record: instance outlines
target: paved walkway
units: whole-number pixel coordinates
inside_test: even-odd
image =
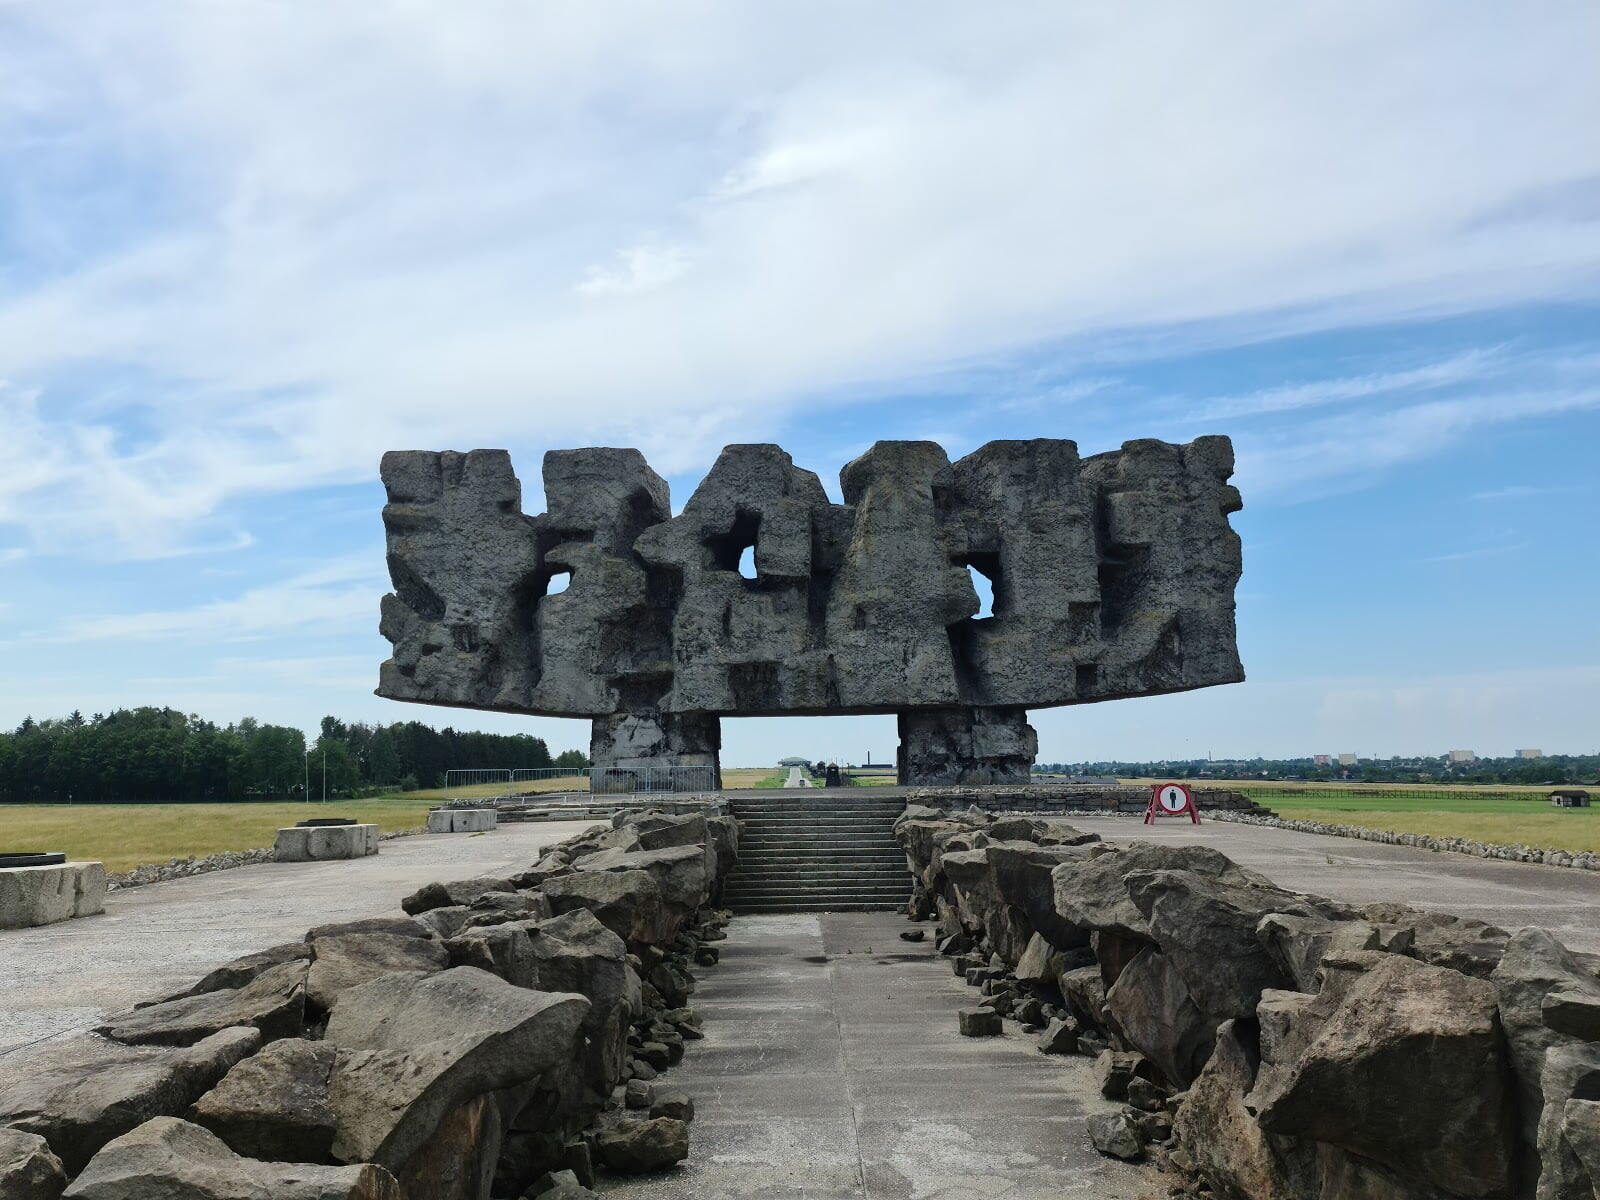
[[[783,786],[787,788],[803,788],[809,786],[809,782],[802,774],[801,768],[792,765],[788,770],[787,778]]]
[[[957,1033],[956,1011],[977,999],[927,943],[910,944],[896,937],[911,924],[894,913],[740,916],[731,923],[719,966],[703,970],[693,1003],[704,1018],[705,1040],[690,1043],[686,1059],[663,1077],[694,1097],[690,1160],[671,1174],[632,1181],[609,1179],[599,1189],[608,1197],[647,1197],[651,1200],[770,1200],[1035,1198],[1125,1200],[1162,1194],[1156,1174],[1102,1158],[1089,1146],[1084,1125],[1088,1113],[1114,1107],[1099,1098],[1088,1059],[1043,1056],[1013,1023],[999,1039],[966,1039]]]
[[[1512,930],[1528,926],[1545,927],[1573,950],[1600,953],[1600,872],[1480,859],[1472,856],[1212,820],[1196,826],[1187,819],[1166,818],[1146,827],[1137,817],[1068,816],[1072,825],[1114,841],[1145,840],[1157,842],[1207,844],[1284,887],[1359,903],[1397,900],[1424,909],[1479,919]]]
[[[312,925],[399,913],[400,899],[429,881],[458,879],[526,867],[537,859],[540,849],[592,826],[594,821],[512,824],[482,835],[420,835],[383,842],[379,855],[355,861],[251,866],[110,893],[105,914],[34,929],[0,930],[0,1060],[57,1036],[97,1025],[106,1014],[185,987],[215,967],[243,954],[300,938]]]

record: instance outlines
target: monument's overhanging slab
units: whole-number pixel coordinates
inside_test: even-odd
[[[947,740],[1007,742],[1001,756],[1029,755],[1024,710],[1178,691],[1240,681],[1233,608],[1241,548],[1227,516],[1241,507],[1228,438],[1203,437],[1184,445],[1142,439],[1082,460],[1071,440],[993,441],[955,463],[932,441],[881,441],[840,472],[844,504],[832,504],[817,477],[774,444],[728,446],[678,516],[672,517],[667,486],[635,449],[591,448],[548,452],[542,464],[548,512],[523,515],[520,486],[506,451],[390,452],[382,461],[389,565],[395,591],[383,599],[381,628],[395,652],[382,667],[378,694],[401,700],[520,713],[592,718],[611,757],[685,754],[715,761],[717,716],[892,713]],[[981,618],[969,566],[989,578],[993,615]],[[740,557],[753,548],[754,579],[740,574]],[[570,577],[564,591],[548,590],[558,574]]]

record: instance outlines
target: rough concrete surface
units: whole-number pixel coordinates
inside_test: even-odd
[[[392,592],[382,600],[381,630],[395,648],[381,669],[378,693],[391,698],[493,710],[592,718],[591,760],[611,771],[659,764],[717,767],[720,716],[892,712],[902,717],[901,779],[921,783],[1025,781],[1037,744],[1024,710],[1184,690],[1240,681],[1233,599],[1242,556],[1227,517],[1241,507],[1228,438],[1204,436],[1182,446],[1144,438],[1081,460],[1074,442],[1058,439],[992,441],[953,463],[933,441],[880,441],[840,471],[843,504],[832,504],[818,477],[774,444],[729,445],[675,518],[666,483],[636,450],[597,447],[547,452],[542,465],[547,512],[523,516],[520,485],[505,450],[388,452],[381,463]],[[984,618],[969,568],[992,584],[992,619]]]
[[[256,865],[110,893],[103,915],[41,928],[0,931],[0,979],[5,983],[0,1013],[0,1059],[51,1037],[95,1026],[109,1014],[180,989],[228,960],[279,943],[299,940],[312,925],[399,913],[401,899],[427,882],[453,880],[523,868],[535,860],[541,848],[588,828],[594,821],[510,825],[481,836],[417,836],[386,841],[380,855],[339,862]]]
[[[669,1174],[639,1180],[603,1179],[601,1194],[618,1197],[804,1200],[1002,1196],[1019,1200],[1070,1197],[1116,1200],[1160,1194],[1157,1174],[1103,1158],[1089,1146],[1087,1116],[1115,1107],[1099,1097],[1089,1059],[1044,1056],[1014,1025],[1001,1037],[976,1040],[959,1036],[956,1013],[976,997],[930,945],[902,942],[905,917],[890,913],[738,916],[729,927],[718,966],[704,972],[693,1000],[707,1034],[663,1080],[695,1098],[690,1158]]]
[[[1593,919],[1600,907],[1600,873],[1476,858],[1470,856],[1226,822],[1189,823],[1188,819],[1168,819],[1146,826],[1136,818],[1072,815],[1067,819],[1078,828],[1100,834],[1105,840],[1210,845],[1242,866],[1263,872],[1279,886],[1362,904],[1396,900],[1419,908],[1482,920],[1512,931],[1531,925],[1546,928],[1572,950],[1600,953],[1600,927]]]

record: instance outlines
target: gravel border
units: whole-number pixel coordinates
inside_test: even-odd
[[[1306,820],[1294,820],[1225,811],[1202,810],[1202,818],[1389,844],[1409,846],[1439,852],[1459,853],[1482,858],[1594,871],[1600,871],[1600,854],[1583,851],[1569,851],[1516,844],[1485,843],[1469,839],[1387,831],[1352,825],[1332,824]]]
[[[128,872],[107,874],[107,892],[116,891],[205,874],[223,870],[276,861],[273,848],[253,848],[240,851],[226,851],[200,858],[192,856],[156,864],[141,864]],[[425,833],[424,827],[379,834],[380,842]]]

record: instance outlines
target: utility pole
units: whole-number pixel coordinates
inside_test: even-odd
[[[326,753],[325,747],[322,752],[322,801],[324,805],[327,801]]]
[[[310,751],[308,747],[305,752],[303,760],[304,764],[304,785],[303,792],[304,802],[309,803],[310,799],[309,790],[309,759]]]

